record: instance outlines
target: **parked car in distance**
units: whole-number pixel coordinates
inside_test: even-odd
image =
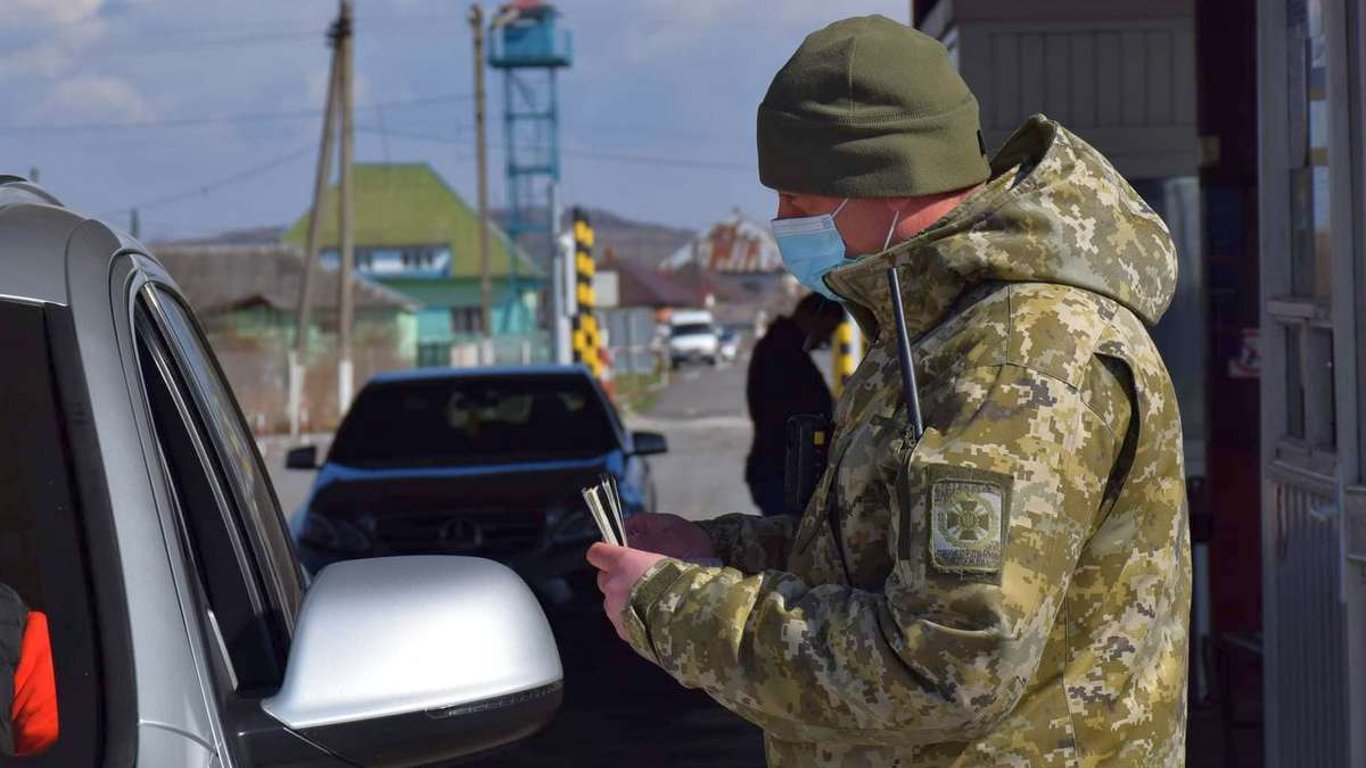
[[[561,701],[562,667],[546,616],[525,583],[505,565],[470,557],[376,559],[327,567],[310,582],[298,561],[255,441],[190,308],[165,270],[140,243],[65,208],[57,199],[21,179],[0,176],[0,344],[8,362],[0,371],[0,523],[4,579],[50,619],[60,737],[33,765],[123,768],[289,766],[317,768],[444,765],[527,737],[547,722]]]
[[[663,435],[627,431],[596,379],[581,365],[482,369],[428,369],[377,376],[363,388],[338,429],[309,497],[293,521],[294,538],[305,566],[312,570],[343,560],[393,555],[452,554],[490,557],[508,565],[523,576],[548,606],[598,599],[592,570],[583,558],[587,547],[600,536],[580,492],[605,472],[616,476],[626,516],[653,510],[655,493],[647,457],[668,450]],[[287,455],[287,467],[318,469],[317,449],[305,446]]]
[[[735,362],[739,356],[740,336],[735,330],[727,329],[721,329],[719,332],[718,347],[718,356],[720,360],[727,362]]]
[[[669,351],[672,367],[677,368],[688,362],[704,362],[713,365],[718,361],[720,353],[720,336],[711,312],[703,310],[680,310],[673,313],[669,320]]]

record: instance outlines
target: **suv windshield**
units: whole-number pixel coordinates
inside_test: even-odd
[[[364,388],[340,428],[328,460],[352,466],[446,466],[586,458],[608,452],[616,447],[616,436],[602,402],[588,381],[579,376],[566,376],[449,378],[371,383]]]
[[[694,335],[715,335],[716,331],[714,327],[706,324],[686,324],[673,327],[672,334],[675,337]]]

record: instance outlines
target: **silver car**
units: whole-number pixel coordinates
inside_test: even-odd
[[[60,729],[58,739],[44,754],[15,761],[34,766],[198,767],[221,766],[420,766],[464,758],[523,739],[546,723],[560,704],[562,672],[553,637],[535,598],[522,580],[497,562],[461,557],[386,558],[340,563],[323,569],[311,583],[299,566],[271,484],[249,431],[193,316],[165,271],[140,244],[72,211],[42,190],[15,177],[0,177],[0,469],[0,578],[47,618]]]

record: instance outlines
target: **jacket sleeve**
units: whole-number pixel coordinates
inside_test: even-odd
[[[833,740],[874,744],[909,745],[962,740],[988,732],[1010,715],[1035,672],[1099,508],[1119,444],[1108,426],[1066,382],[1021,367],[1007,365],[970,369],[955,381],[952,417],[891,462],[883,478],[890,507],[887,547],[894,566],[881,589],[868,591],[837,584],[813,585],[778,570],[749,576],[734,569],[709,568],[667,560],[655,565],[634,589],[624,617],[632,645],[688,687],[702,688],[719,702],[781,738],[807,742]]]
[[[11,711],[15,692],[15,676],[20,664],[22,645],[29,610],[17,592],[7,584],[0,582],[0,711],[6,716],[0,716],[0,757],[14,755],[15,745],[12,719],[8,716]]]
[[[785,565],[795,531],[797,521],[794,516],[786,515],[763,517],[750,514],[731,514],[698,523],[711,538],[717,556],[725,566],[747,573],[757,573],[768,569],[781,568]]]

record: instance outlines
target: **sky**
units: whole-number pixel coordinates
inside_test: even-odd
[[[73,208],[127,228],[130,208],[139,208],[143,240],[204,236],[232,229],[287,224],[306,211],[312,192],[329,60],[323,34],[338,8],[337,0],[6,0],[0,20],[0,172],[28,176],[36,167],[42,185]],[[762,220],[771,216],[776,200],[756,179],[754,114],[771,78],[807,33],[841,17],[873,13],[904,19],[905,0],[563,0],[556,4],[573,36],[574,66],[560,74],[564,204],[602,208],[635,220],[702,229],[737,207]],[[430,162],[465,199],[475,200],[473,68],[467,4],[442,0],[355,0],[355,161]],[[491,203],[503,205],[502,74],[488,69]]]

